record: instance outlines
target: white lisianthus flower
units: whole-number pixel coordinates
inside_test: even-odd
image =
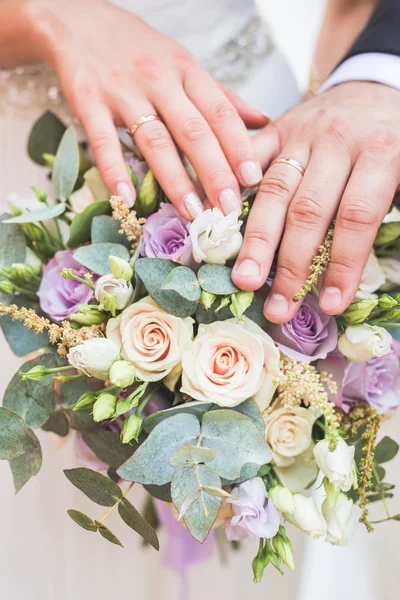
[[[94,338],[85,341],[81,344],[70,349],[67,358],[70,364],[75,368],[83,372],[85,375],[104,380],[108,379],[108,374],[112,364],[117,359],[119,352],[119,347],[111,340],[104,338]]]
[[[355,363],[360,363],[368,361],[375,357],[382,357],[390,351],[392,341],[392,337],[388,331],[382,327],[365,324],[360,325],[348,326],[343,334],[339,337],[338,346],[340,352],[351,361]]]
[[[224,265],[229,260],[236,258],[241,247],[243,239],[240,230],[242,223],[239,219],[240,214],[239,210],[233,212],[225,217],[219,208],[213,208],[204,211],[190,224],[190,236],[192,243],[192,251],[194,259],[197,263],[204,262]]]
[[[349,491],[353,487],[357,488],[357,474],[354,460],[355,446],[349,446],[340,436],[337,440],[336,448],[332,451],[329,448],[329,440],[324,439],[317,443],[314,449],[314,457],[319,468],[325,475],[335,490]]]
[[[380,258],[379,260],[380,266],[383,272],[385,277],[385,283],[381,286],[381,290],[386,291],[390,291],[399,287],[400,287],[400,260],[393,258]]]
[[[97,167],[93,167],[84,173],[84,183],[82,187],[71,194],[69,201],[73,212],[79,214],[92,203],[96,201],[104,201],[109,199],[110,194],[103,180],[100,172]]]
[[[361,280],[355,299],[360,300],[367,300],[376,298],[375,292],[377,292],[385,282],[385,276],[382,270],[380,263],[376,257],[374,252],[372,251],[369,256],[367,263],[363,271]]]
[[[307,497],[300,494],[294,494],[294,500],[295,508],[293,514],[287,513],[284,514],[286,520],[290,522],[312,538],[317,539],[326,535],[326,523],[320,512],[319,512],[313,497]]]
[[[238,324],[235,318],[199,326],[198,334],[190,348],[184,353],[182,361],[182,391],[196,400],[214,403],[224,407],[233,407],[252,397],[262,412],[269,404],[276,389],[275,379],[279,374],[279,352],[270,336],[248,318]]]
[[[269,490],[269,496],[273,502],[275,506],[280,512],[290,514],[294,514],[295,510],[295,504],[294,495],[289,488],[278,485]]]
[[[118,311],[124,309],[129,303],[133,294],[133,289],[132,284],[124,279],[116,279],[112,274],[107,274],[98,279],[95,285],[95,292],[94,292],[96,300],[101,304],[103,304],[107,297],[111,295],[116,301],[115,307]]]
[[[79,214],[92,203],[96,201],[89,186],[85,182],[82,187],[72,193],[69,198],[69,202],[71,206],[72,210],[74,214]]]
[[[327,496],[322,504],[322,513],[326,522],[327,529],[325,541],[331,544],[341,546],[348,544],[351,540],[355,532],[358,521],[362,511],[358,506],[354,505],[353,501],[342,492],[335,490],[334,487],[325,480],[324,485]]]

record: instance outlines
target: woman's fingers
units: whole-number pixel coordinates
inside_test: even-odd
[[[236,109],[239,115],[248,129],[260,129],[266,126],[270,121],[269,117],[257,109],[252,107],[233,91],[222,83],[218,82],[217,84],[222,91],[231,103]]]
[[[85,130],[92,150],[105,183],[111,193],[120,195],[129,206],[133,206],[136,197],[136,193],[124,161],[118,135],[110,111],[103,104],[94,104],[80,109],[78,116]]]
[[[397,182],[394,176],[396,170],[390,163],[390,159],[383,164],[382,159],[369,157],[361,155],[354,169],[343,196],[336,219],[330,263],[326,272],[320,297],[320,306],[323,311],[329,314],[339,314],[353,301],[378,230],[389,208],[396,190]]]

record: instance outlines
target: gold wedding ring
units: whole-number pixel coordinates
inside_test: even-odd
[[[143,116],[134,122],[130,129],[131,136],[133,137],[137,131],[139,127],[141,127],[144,123],[156,120],[161,121],[162,121],[160,117],[159,116],[155,114],[150,114],[152,115]]]
[[[305,170],[296,160],[288,158],[279,158],[274,160],[271,164],[272,167],[272,165],[280,163],[287,164],[293,167],[303,176],[304,176],[305,172]]]

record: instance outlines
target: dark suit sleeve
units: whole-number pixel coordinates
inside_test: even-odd
[[[344,59],[345,60],[356,55],[366,53],[385,53],[400,56],[400,0],[381,0],[374,12],[367,25],[354,44]]]

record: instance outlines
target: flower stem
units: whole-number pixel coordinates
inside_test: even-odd
[[[95,288],[94,284],[89,280],[78,276],[73,273],[72,270],[68,269],[63,269],[62,274],[65,279],[72,279],[87,286],[88,287],[92,290],[96,289]]]
[[[116,502],[98,522],[103,523],[105,519],[109,516],[127,495],[130,491],[132,488],[135,482],[131,482],[121,497]]]
[[[141,415],[146,406],[148,402],[153,396],[157,390],[159,386],[157,386],[147,394],[140,403],[135,413],[137,417],[138,416],[142,416]]]

